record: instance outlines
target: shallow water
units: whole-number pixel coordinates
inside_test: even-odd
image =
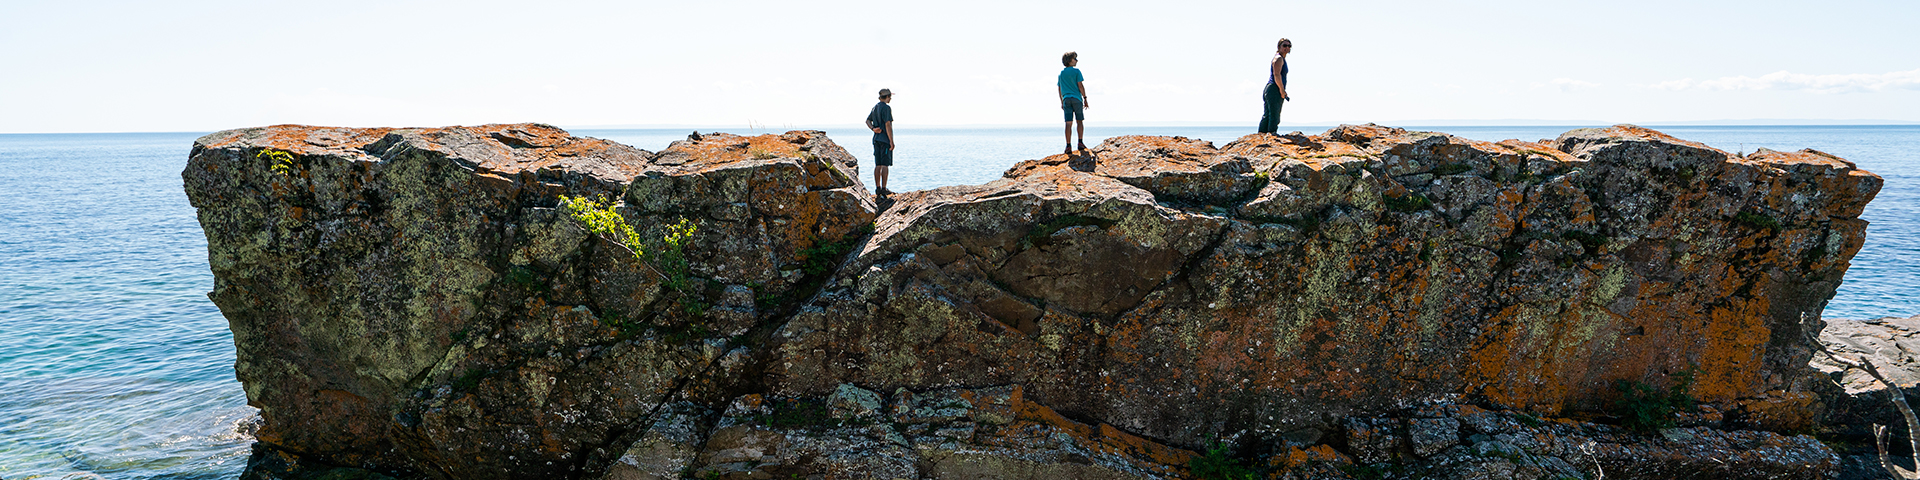
[[[204,238],[181,189],[180,173],[196,133],[0,135],[0,478],[214,479],[236,477],[246,461],[249,425],[258,420],[233,377],[234,348],[226,323],[204,294],[211,289]],[[1920,149],[1920,126],[1748,127],[1661,127],[1670,134],[1728,150],[1816,148],[1848,159],[1886,178],[1886,187],[1866,211],[1868,239],[1826,314],[1833,317],[1862,318],[1920,315],[1920,228],[1920,164],[1911,153]],[[902,128],[890,186],[899,191],[992,181],[1015,162],[1058,152],[1061,132],[1054,128]],[[1095,127],[1089,128],[1089,146],[1109,136],[1129,134],[1180,135],[1224,144],[1252,130],[1244,127]],[[1554,138],[1571,127],[1439,127],[1430,129],[1481,140]],[[605,138],[656,151],[690,132],[689,130],[575,130],[576,134]],[[828,129],[828,133],[862,161],[863,180],[871,183],[871,151],[860,129]],[[1290,127],[1316,134],[1325,127]]]
[[[97,475],[115,479],[231,479],[244,465],[251,438],[244,433],[257,414],[246,403],[233,372],[234,347],[226,323],[205,295],[211,288],[204,238],[182,190],[180,174],[195,134],[112,134],[104,135],[0,135],[0,267],[0,476],[9,479]]]

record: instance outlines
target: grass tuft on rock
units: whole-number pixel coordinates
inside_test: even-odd
[[[1693,410],[1697,401],[1686,392],[1694,382],[1694,372],[1689,370],[1673,375],[1676,379],[1673,384],[1664,389],[1642,382],[1624,379],[1615,381],[1614,388],[1621,395],[1611,404],[1610,413],[1621,420],[1621,424],[1631,430],[1648,433],[1673,426],[1674,413]]]
[[[1189,460],[1188,467],[1190,472],[1193,477],[1206,480],[1252,480],[1257,478],[1256,474],[1250,469],[1240,464],[1240,461],[1229,456],[1227,447],[1223,444],[1216,442],[1209,446],[1204,454],[1195,456]]]
[[[1455,175],[1473,170],[1473,166],[1463,163],[1448,163],[1450,164],[1441,165],[1433,169],[1432,173],[1437,176],[1444,176]]]
[[[1423,195],[1413,194],[1409,194],[1404,196],[1398,197],[1383,195],[1383,201],[1388,209],[1398,212],[1405,213],[1410,213],[1426,209],[1432,205],[1432,201]]]
[[[485,369],[473,368],[467,370],[453,381],[451,385],[456,392],[465,392],[470,391],[477,387],[481,381],[493,372]]]
[[[1772,216],[1761,213],[1743,211],[1736,214],[1734,219],[1736,223],[1752,228],[1760,230],[1778,231],[1781,227],[1780,222]]]

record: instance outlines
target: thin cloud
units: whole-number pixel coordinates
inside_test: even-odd
[[[1600,84],[1568,78],[1556,78],[1545,84],[1537,83],[1533,84],[1533,88],[1551,87],[1563,92],[1572,92],[1582,89],[1600,87]]]
[[[1742,76],[1726,77],[1710,80],[1697,81],[1690,78],[1663,82],[1651,86],[1651,88],[1674,91],[1695,90],[1735,91],[1742,90],[1756,91],[1765,90],[1805,90],[1817,93],[1850,93],[1882,91],[1892,89],[1920,89],[1920,69],[1878,74],[1837,74],[1821,75],[1801,74],[1784,71],[1775,72],[1757,77]]]

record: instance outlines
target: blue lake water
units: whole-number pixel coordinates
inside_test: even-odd
[[[180,174],[196,133],[0,135],[0,478],[233,479],[245,464],[251,423],[258,421],[233,375],[234,347],[225,320],[205,296],[212,284],[202,233],[182,190]],[[1886,186],[1863,215],[1871,222],[1867,242],[1826,311],[1829,317],[1863,318],[1920,315],[1920,221],[1920,126],[1690,127],[1659,128],[1673,135],[1728,150],[1813,148],[1842,156],[1886,178]],[[1058,152],[1063,142],[1058,128],[984,128],[902,129],[889,187],[899,191],[991,181],[1016,162]],[[1094,127],[1088,129],[1090,145],[1108,136],[1132,134],[1179,135],[1224,144],[1250,131],[1248,127]],[[1441,127],[1429,129],[1481,140],[1554,138],[1571,127]],[[689,130],[582,130],[573,133],[614,140],[657,152]],[[858,129],[828,129],[829,134],[862,160],[862,171],[871,185],[870,134]],[[1292,127],[1315,134],[1325,127]]]

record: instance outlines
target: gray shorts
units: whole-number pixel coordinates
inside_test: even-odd
[[[1075,97],[1066,97],[1063,102],[1062,106],[1065,118],[1065,122],[1072,122],[1076,120],[1084,121],[1084,108],[1082,99]]]

